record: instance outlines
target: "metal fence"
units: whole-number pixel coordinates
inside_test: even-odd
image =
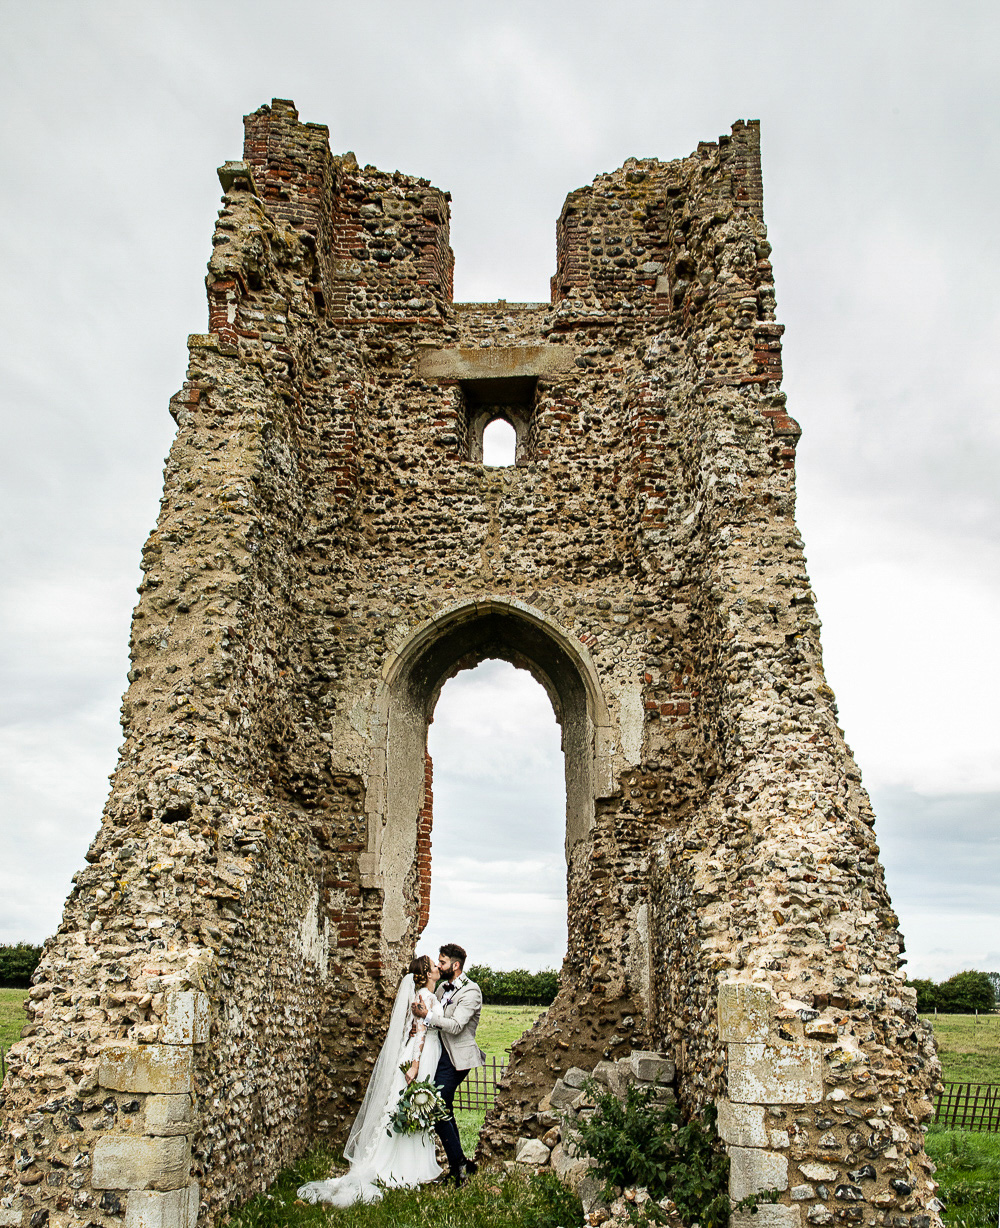
[[[935,1124],[954,1127],[971,1131],[1000,1133],[1000,1084],[945,1083],[943,1091],[938,1096],[935,1112]]]
[[[488,1110],[494,1103],[497,1087],[507,1068],[507,1060],[492,1057],[484,1066],[472,1068],[457,1090],[454,1102],[455,1109]]]

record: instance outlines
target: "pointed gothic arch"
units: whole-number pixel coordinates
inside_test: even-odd
[[[547,692],[561,728],[566,778],[566,854],[568,862],[575,848],[588,837],[593,824],[595,800],[611,792],[611,720],[600,681],[588,651],[544,611],[516,599],[464,600],[437,614],[412,632],[387,659],[374,705],[371,767],[366,788],[368,843],[362,862],[363,883],[383,890],[382,937],[387,947],[402,950],[413,937],[413,893],[418,840],[418,818],[422,803],[428,723],[444,682],[456,673],[489,658],[503,659],[530,671]]]

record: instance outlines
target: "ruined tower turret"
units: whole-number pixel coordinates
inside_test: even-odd
[[[822,671],[818,621],[794,514],[795,421],[786,412],[770,255],[762,213],[758,124],[744,123],[680,161],[635,160],[570,194],[559,219],[551,304],[453,303],[448,196],[423,180],[331,155],[325,127],[300,123],[292,104],[278,100],[247,118],[244,158],[219,170],[224,193],[207,279],[210,331],[190,337],[189,377],[170,405],[177,423],[159,520],[146,545],[123,716],[125,740],[106,813],[31,990],[29,1027],[8,1058],[0,1225],[194,1225],[260,1188],[319,1134],[341,1137],[358,1105],[393,991],[426,919],[432,864],[427,725],[443,680],[489,656],[510,660],[542,681],[562,726],[567,792],[568,947],[556,1004],[521,1042],[483,1138],[484,1153],[503,1153],[558,1072],[637,1049],[672,1050],[684,1105],[718,1101],[720,1131],[732,1154],[733,1195],[778,1186],[770,1228],[843,1223],[928,1228],[933,1192],[920,1134],[938,1068],[897,961],[902,945],[878,860],[872,815]],[[516,465],[483,466],[482,430],[500,416],[517,431]]]

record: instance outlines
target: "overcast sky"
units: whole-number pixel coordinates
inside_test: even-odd
[[[790,411],[800,421],[799,514],[821,617],[828,674],[875,806],[889,885],[908,940],[911,974],[940,978],[966,967],[1000,969],[1000,605],[998,365],[998,63],[1000,8],[992,1],[838,3],[542,0],[481,5],[341,1],[1,2],[3,276],[0,297],[3,436],[0,536],[0,941],[40,940],[55,927],[68,883],[97,827],[119,741],[117,721],[141,543],[153,526],[173,424],[166,403],[184,377],[186,334],[207,328],[203,281],[220,191],[214,168],[242,152],[242,115],[275,96],[295,99],[303,119],[329,124],[334,152],[353,149],[361,162],[425,176],[452,193],[457,299],[547,300],[556,218],[566,193],[633,156],[682,157],[741,118],[761,118],[766,206],[775,269]],[[430,944],[458,929],[475,959],[557,967],[563,952],[561,762],[543,694],[527,675],[490,665],[447,684],[433,730],[438,820]],[[491,823],[517,812],[516,842]],[[460,824],[482,833],[471,849]]]

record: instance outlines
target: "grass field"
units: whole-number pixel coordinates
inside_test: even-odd
[[[1000,1015],[979,1016],[978,1023],[974,1015],[924,1015],[925,1021],[932,1023],[946,1082],[1000,1083]]]
[[[477,1033],[477,1039],[480,1046],[489,1057],[504,1058],[512,1045],[535,1021],[544,1012],[545,1008],[533,1006],[492,1006],[486,1005],[483,1010]]]
[[[5,1050],[19,1039],[21,1029],[26,1021],[23,1009],[23,1002],[26,996],[26,989],[0,988],[0,1049]]]
[[[1000,1135],[941,1129],[932,1125],[926,1137],[926,1151],[938,1167],[934,1177],[939,1184],[938,1196],[945,1205],[943,1216],[945,1223],[960,1228],[995,1228],[998,1222],[998,1187],[1000,1183]]]

